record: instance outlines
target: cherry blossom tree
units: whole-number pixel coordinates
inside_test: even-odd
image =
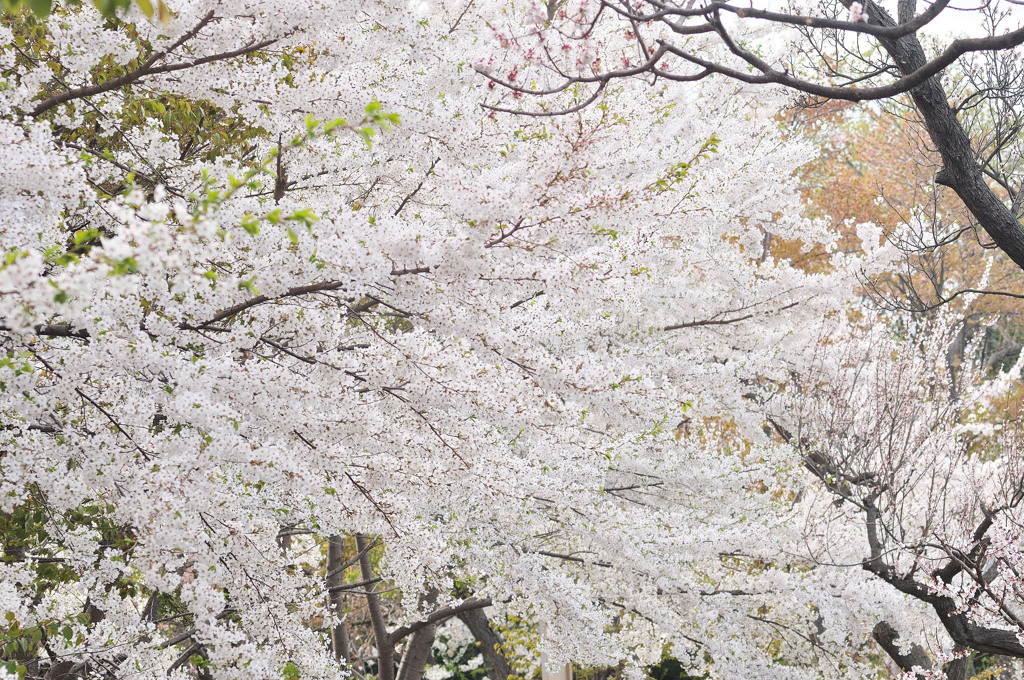
[[[855,565],[935,612],[932,625],[921,618],[897,621],[880,620],[872,634],[907,678],[942,677],[963,678],[974,654],[1021,659],[1018,576],[1020,555],[1021,447],[1016,391],[1021,362],[993,379],[985,379],[983,363],[964,362],[954,379],[946,356],[959,331],[952,310],[943,318],[906,324],[898,336],[877,323],[830,335],[825,346],[769,421],[779,436],[802,451],[806,468],[821,482],[806,487],[808,545],[820,564]],[[832,343],[841,334],[849,339],[841,346]]]
[[[989,239],[1019,267],[1024,267],[1024,232],[1021,227],[1020,137],[1021,73],[1020,50],[1024,37],[1016,0],[985,2],[970,8],[955,8],[946,0],[921,5],[914,0],[891,2],[832,0],[810,3],[737,3],[714,0],[607,0],[567,3],[552,1],[537,7],[531,26],[504,24],[496,27],[505,41],[520,47],[516,62],[503,69],[480,66],[507,94],[530,95],[531,103],[495,97],[492,106],[543,115],[561,108],[557,95],[572,90],[581,100],[596,99],[609,84],[625,78],[644,78],[652,82],[691,82],[719,76],[745,83],[784,86],[809,103],[833,100],[856,102],[887,100],[895,115],[920,120],[936,153],[935,183],[951,188]],[[973,36],[942,39],[952,27]]]
[[[824,273],[809,274],[768,252],[766,234],[832,249],[827,223],[802,219],[793,171],[814,152],[778,128],[779,95],[718,82],[659,89],[627,81],[605,89],[593,105],[556,118],[523,119],[480,108],[492,85],[475,71],[516,57],[494,26],[537,20],[530,9],[502,3],[275,3],[181,0],[165,23],[147,21],[139,7],[111,21],[90,5],[59,6],[44,23],[25,13],[4,17],[0,114],[4,262],[0,271],[3,562],[0,566],[5,671],[30,677],[334,677],[343,672],[418,680],[439,623],[489,607],[547,624],[544,648],[553,661],[641,668],[671,653],[715,677],[853,677],[872,665],[861,648],[880,613],[903,610],[895,594],[865,576],[841,583],[799,555],[802,509],[790,493],[803,473],[799,452],[764,437],[763,400],[786,382],[806,347],[797,330],[813,330],[844,304],[855,271],[884,262],[876,231],[863,230],[864,262],[836,253]]]

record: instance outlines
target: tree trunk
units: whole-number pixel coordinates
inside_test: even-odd
[[[396,680],[421,680],[426,664],[429,660],[431,650],[436,634],[436,624],[430,624],[416,631],[412,636],[403,655]]]
[[[395,680],[394,669],[394,650],[390,635],[387,630],[380,603],[379,595],[375,591],[375,586],[369,585],[366,597],[377,651],[378,663],[378,680]],[[356,534],[356,545],[359,556],[359,563],[362,577],[364,581],[371,581],[374,577],[366,537],[361,534]]]
[[[926,652],[915,642],[907,654],[902,653],[897,643],[900,634],[887,622],[881,620],[873,629],[872,636],[875,640],[886,652],[902,671],[909,673],[915,666],[926,671],[931,670],[932,663]],[[926,676],[917,675],[922,678]]]
[[[502,650],[503,640],[492,628],[483,609],[475,609],[460,614],[458,618],[468,627],[481,649],[485,662],[490,680],[507,680],[512,673],[510,665]]]
[[[332,650],[337,661],[344,660],[350,664],[354,662],[347,626],[344,619],[344,594],[340,591],[333,592],[329,591],[328,597],[330,610],[342,620],[332,628],[331,633]],[[344,571],[340,567],[344,562],[345,546],[346,538],[340,535],[333,535],[328,540],[327,575],[326,584],[328,589],[342,585],[344,577]]]

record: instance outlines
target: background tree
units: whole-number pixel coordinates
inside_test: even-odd
[[[991,246],[959,200],[933,183],[930,171],[936,160],[928,145],[926,132],[915,121],[889,115],[884,111],[847,105],[799,109],[792,117],[800,134],[808,134],[823,147],[817,161],[802,168],[811,217],[829,219],[843,235],[837,247],[852,253],[860,247],[853,228],[864,220],[882,227],[884,238],[903,254],[887,273],[864,280],[867,303],[903,316],[934,316],[942,306],[956,309],[963,322],[949,357],[957,365],[976,332],[984,332],[985,340],[977,347],[989,368],[1013,364],[1020,349],[1020,269],[999,250]],[[771,250],[813,271],[829,258],[824,247],[801,253],[800,244],[786,244],[775,240]]]
[[[958,38],[929,52],[927,26],[948,11],[949,2],[940,0],[918,12],[914,0],[899,1],[894,15],[883,4],[825,1],[810,8],[781,12],[725,2],[603,1],[595,5],[550,2],[527,30],[505,27],[506,40],[520,44],[519,58],[500,72],[485,64],[479,68],[504,87],[494,107],[549,115],[564,107],[554,102],[536,107],[506,100],[511,94],[552,96],[565,91],[578,92],[582,103],[621,78],[642,77],[657,81],[694,81],[717,75],[746,83],[780,85],[808,98],[859,101],[899,98],[921,122],[941,163],[935,181],[952,189],[990,239],[1019,266],[1024,267],[1024,228],[1020,226],[1018,130],[1021,68],[1017,48],[1024,40],[1024,30],[1014,21],[1011,4],[986,3],[974,11],[984,37]],[[632,39],[628,47],[610,36],[623,34]],[[959,62],[962,72],[949,78],[949,68]],[[976,129],[978,121],[987,121],[984,135]]]
[[[810,542],[823,562],[855,564],[914,599],[934,609],[945,634],[937,638],[925,628],[882,620],[873,635],[908,677],[928,677],[943,664],[950,678],[963,678],[969,665],[990,656],[1020,658],[1016,562],[1019,558],[1020,448],[1013,384],[1020,364],[994,381],[980,380],[984,373],[965,365],[952,393],[945,354],[957,327],[941,323],[917,325],[902,340],[875,328],[854,339],[839,359],[831,348],[822,354],[819,369],[804,376],[792,410],[771,419],[777,433],[803,451],[808,469],[821,480],[817,515],[808,525]]]

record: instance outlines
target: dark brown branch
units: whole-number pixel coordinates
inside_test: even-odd
[[[490,606],[493,601],[489,598],[472,598],[456,606],[445,607],[432,613],[424,620],[396,629],[389,638],[392,644],[396,643],[408,636],[425,627],[439,623],[465,612]]]
[[[212,328],[219,322],[234,316],[248,309],[269,301],[275,301],[317,292],[332,291],[342,288],[344,284],[338,281],[330,281],[291,288],[283,294],[275,297],[263,295],[258,295],[223,310],[205,321],[195,324],[184,323],[179,324],[178,329],[195,331],[204,330],[224,330]],[[34,327],[34,331],[38,335],[49,337],[71,337],[85,339],[90,337],[88,331],[84,329],[77,329],[69,325],[41,324]],[[392,272],[393,275],[401,275],[405,273],[423,273],[419,270]],[[0,326],[0,332],[11,332],[10,328],[6,326]],[[267,341],[279,349],[283,349],[278,345]],[[424,271],[430,271],[425,268],[420,269]]]
[[[1024,648],[1019,641],[1016,633],[1012,631],[981,627],[970,621],[966,613],[962,612],[956,602],[949,598],[940,598],[939,602],[933,605],[940,618],[941,622],[953,640],[964,647],[980,652],[1009,656],[1017,658],[1024,658]]]
[[[327,590],[330,593],[343,592],[349,590],[354,590],[366,586],[372,585],[383,580],[379,577],[374,577],[376,578],[361,581],[356,583],[336,585],[328,587]]]
[[[661,40],[657,41],[668,52],[703,69],[708,73],[716,73],[749,84],[778,84],[811,95],[824,98],[856,102],[890,98],[913,90],[939,73],[965,54],[973,52],[1009,49],[1024,44],[1024,27],[1017,30],[998,36],[954,40],[941,54],[890,84],[876,87],[855,88],[824,85],[800,79],[785,72],[767,66],[759,68],[760,74],[755,74],[722,65],[703,58]],[[692,76],[680,76],[659,71],[660,76],[673,80],[692,79]]]
[[[149,68],[142,67],[120,77],[95,85],[75,89],[50,98],[40,103],[29,115],[33,117],[37,117],[49,109],[66,102],[114,90],[132,83],[144,77],[188,69],[208,63],[227,60],[263,49],[277,42],[278,39],[268,39],[246,45],[240,48],[203,57],[190,61]]]
[[[344,474],[356,488],[374,507],[382,516],[389,525],[396,536],[399,536],[399,532],[392,522],[385,509],[378,503],[364,486],[355,480],[347,470]],[[363,558],[364,548],[359,547],[360,557],[361,562]],[[359,376],[353,376],[360,379]]]
[[[490,680],[507,680],[513,673],[508,659],[503,652],[503,641],[499,634],[493,630],[486,614],[481,608],[461,612],[458,617],[470,630],[479,646],[484,658]]]
[[[41,324],[34,326],[33,330],[36,335],[47,337],[70,337],[84,339],[89,338],[89,333],[84,329],[77,329],[69,325],[57,324]],[[13,332],[11,328],[7,326],[0,326],[0,332]]]
[[[395,211],[393,216],[397,216],[411,199],[416,195],[433,172],[434,168],[441,158],[436,158],[431,164],[424,177],[412,192],[405,197]]]
[[[173,646],[191,638],[197,631],[197,628],[194,627],[159,644],[157,648],[164,649]],[[235,609],[228,608],[219,613],[215,618],[218,620],[222,620],[235,612]]]
[[[113,417],[109,412],[102,407],[99,403],[88,396],[80,389],[76,387],[75,392],[80,396],[91,404],[104,415],[109,422],[123,435],[133,444],[138,451],[147,461],[152,459],[153,454],[142,448],[134,439]]]
[[[916,643],[912,644],[909,652],[905,654],[900,651],[900,646],[895,642],[900,638],[898,633],[888,622],[881,621],[874,626],[872,637],[904,672],[911,672],[915,666],[927,671],[932,668],[932,663],[926,652]]]
[[[753,318],[754,314],[743,315],[745,316],[723,319],[715,319],[701,320],[676,324],[664,327],[663,331],[671,331],[680,329],[707,326],[727,325],[744,321]]]
[[[697,320],[690,322],[685,322],[664,327],[663,331],[670,331],[687,328],[710,326],[727,325],[741,322],[753,318],[755,314],[751,313],[743,316],[721,319],[715,318],[703,320]],[[783,306],[777,310],[779,312],[788,310],[798,305],[798,301]]]
[[[588,561],[584,559],[570,555],[540,550],[536,553],[538,554],[562,560],[582,564],[588,564],[604,568],[609,568],[613,566],[609,563],[603,562]]]
[[[328,281],[321,283],[295,287],[289,289],[283,294],[274,298],[264,295],[258,295],[223,310],[207,320],[195,325],[183,323],[178,325],[181,330],[203,330],[219,322],[234,316],[241,312],[258,305],[273,300],[279,300],[315,292],[332,291],[344,287],[343,281]]]
[[[165,674],[169,676],[190,659],[192,655],[198,653],[202,650],[202,646],[197,643],[192,645],[181,654],[168,668]]]
[[[121,76],[102,83],[73,89],[51,97],[40,102],[29,115],[35,117],[56,106],[73,100],[114,90],[131,83],[154,72],[153,68],[155,64],[176,49],[194,37],[214,19],[214,11],[210,10],[194,27],[185,33],[171,45],[165,49],[155,53],[137,68]]]
[[[924,312],[933,310],[944,305],[965,294],[990,295],[1007,297],[1019,299],[1024,299],[1024,294],[1020,294],[1002,291],[984,290],[970,288],[960,290],[945,298],[942,298],[934,304],[923,306],[915,306],[913,311],[918,312]]]
[[[431,267],[425,266],[392,270],[390,273],[391,276],[402,276],[426,273],[431,272]],[[379,299],[377,302],[380,303]]]
[[[523,115],[531,117],[549,117],[566,115],[574,113],[589,107],[600,95],[607,85],[607,81],[602,81],[593,93],[586,99],[582,102],[569,108],[550,112],[546,111],[531,111],[520,109],[505,108],[481,103],[482,108],[496,112]]]
[[[713,2],[703,6],[698,10],[692,10],[685,13],[691,16],[701,15],[709,16],[718,11],[730,12],[741,18],[750,18],[808,28],[824,28],[865,34],[880,38],[896,39],[912,34],[932,21],[949,4],[949,0],[937,0],[927,10],[917,17],[893,26],[886,26],[861,22],[854,22],[803,15],[797,15],[761,10],[750,7],[738,7],[722,2]]]
[[[143,182],[152,186],[162,185],[167,192],[179,198],[186,198],[180,190],[168,185],[163,178],[154,176],[141,172],[118,161],[106,155],[102,152],[81,145],[66,141],[62,141],[63,146],[87,153],[102,161],[114,166],[126,173],[130,173]]]
[[[659,47],[644,63],[637,66],[608,72],[594,76],[582,76],[574,78],[567,78],[565,83],[558,87],[545,90],[532,90],[494,77],[478,68],[477,72],[499,85],[511,91],[534,96],[543,96],[556,94],[564,91],[576,83],[591,83],[606,84],[612,80],[644,74],[651,71],[667,52],[667,48]]]

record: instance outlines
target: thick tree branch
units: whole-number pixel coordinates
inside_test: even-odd
[[[484,608],[492,604],[491,598],[472,598],[458,605],[443,608],[432,613],[424,620],[397,629],[389,636],[393,645],[405,637],[427,626],[433,625],[468,611]]]
[[[636,23],[645,23],[649,21],[663,21],[670,18],[710,17],[721,12],[729,12],[741,18],[750,18],[764,20],[771,22],[809,28],[821,28],[854,32],[879,37],[895,39],[914,33],[935,19],[948,4],[950,0],[938,0],[930,5],[928,9],[917,17],[913,17],[913,10],[905,20],[901,14],[900,25],[886,26],[806,15],[800,15],[761,10],[746,6],[736,6],[726,2],[715,1],[690,9],[671,7],[658,0],[649,0],[650,4],[658,7],[658,11],[647,14],[637,14],[606,1],[602,4]],[[909,0],[910,6],[915,5],[914,0]],[[908,0],[900,0],[906,4]]]
[[[932,667],[931,660],[925,651],[916,643],[912,644],[909,652],[903,653],[896,641],[900,637],[898,632],[886,621],[881,621],[875,625],[871,635],[893,660],[902,671],[909,673],[916,667],[929,671]]]
[[[803,93],[823,98],[857,102],[889,98],[908,92],[920,86],[938,74],[965,54],[973,52],[1009,49],[1024,44],[1024,27],[1017,30],[998,36],[954,40],[942,53],[930,61],[925,62],[892,83],[880,86],[859,88],[825,85],[801,79],[766,65],[758,69],[759,73],[752,73],[713,62],[662,40],[657,41],[668,52],[703,69],[707,73],[717,73],[748,84],[779,84]],[[670,80],[689,80],[692,76],[672,74],[659,70],[659,75]]]
[[[194,37],[214,19],[214,11],[210,10],[196,25],[168,47],[153,54],[137,68],[122,76],[94,85],[77,88],[68,91],[51,97],[39,103],[30,114],[33,118],[54,107],[72,100],[114,90],[129,84],[151,73],[154,65],[170,53]]]
[[[426,664],[430,657],[430,653],[436,634],[436,624],[430,624],[416,631],[407,645],[402,657],[397,676],[397,680],[421,680]]]
[[[56,324],[40,324],[33,327],[34,333],[37,335],[47,337],[70,337],[84,339],[89,337],[88,331],[81,329],[77,329],[70,325]],[[0,326],[0,332],[12,332],[11,328],[7,326]]]
[[[503,652],[503,640],[493,629],[482,607],[462,612],[457,616],[469,629],[481,650],[487,667],[488,676],[490,680],[507,680],[512,673],[511,665]]]
[[[154,54],[137,68],[119,77],[100,83],[73,89],[50,97],[38,103],[28,115],[34,118],[63,103],[116,90],[131,84],[145,77],[193,68],[203,64],[226,60],[254,52],[274,44],[278,39],[269,39],[249,44],[239,48],[183,62],[158,66],[155,65],[170,53],[197,35],[199,31],[214,19],[214,11],[210,10],[199,23],[183,35],[169,47]]]
[[[329,281],[321,283],[295,287],[291,288],[280,296],[272,297],[265,295],[258,295],[223,310],[205,321],[194,325],[183,323],[178,326],[183,330],[203,330],[250,308],[272,300],[279,300],[315,292],[332,291],[343,287],[343,282],[337,281]]]
[[[932,606],[938,614],[941,622],[953,640],[964,647],[975,651],[1024,659],[1024,648],[1013,631],[982,627],[970,621],[966,613],[962,612],[956,602],[949,598],[940,598]]]

